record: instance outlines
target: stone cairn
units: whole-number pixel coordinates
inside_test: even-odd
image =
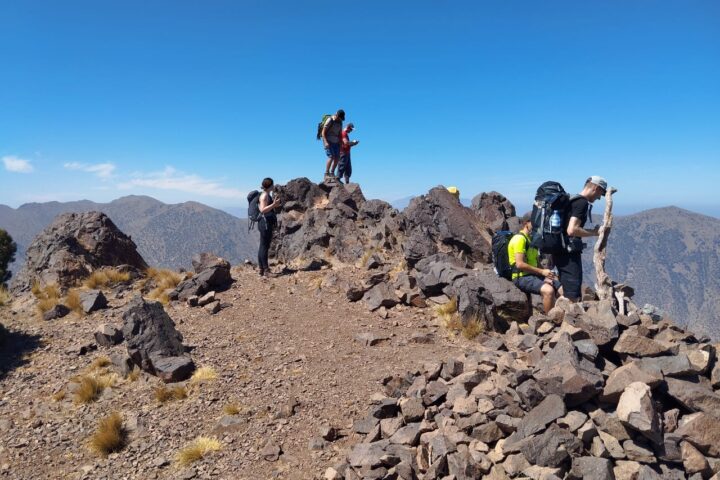
[[[547,315],[534,315],[525,323],[512,322],[506,334],[485,334],[474,350],[460,357],[384,380],[384,394],[373,397],[367,417],[355,420],[352,431],[362,439],[349,450],[344,462],[327,468],[324,479],[445,479],[450,480],[553,479],[619,480],[642,479],[720,479],[720,363],[715,359],[718,346],[679,329],[647,306],[641,309],[627,302],[621,315],[610,299],[573,304],[561,300]]]

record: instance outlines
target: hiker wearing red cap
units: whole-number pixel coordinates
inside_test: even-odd
[[[348,123],[347,127],[342,131],[340,159],[338,166],[338,178],[343,179],[347,185],[352,174],[351,153],[351,148],[358,144],[359,140],[350,140],[349,135],[354,129],[354,123]]]
[[[567,249],[561,253],[553,254],[553,262],[558,270],[565,297],[574,302],[578,301],[581,297],[581,289],[583,273],[581,254],[585,246],[583,238],[598,236],[599,232],[599,224],[590,230],[584,228],[588,218],[592,224],[591,204],[604,195],[607,189],[607,183],[605,179],[599,176],[592,176],[587,179],[581,192],[570,199],[569,213],[566,217],[570,219],[563,225],[568,236]]]

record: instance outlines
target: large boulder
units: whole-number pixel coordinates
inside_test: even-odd
[[[166,382],[182,381],[188,378],[194,370],[193,362],[182,343],[183,337],[175,328],[174,322],[164,310],[160,302],[148,302],[138,295],[131,300],[123,314],[123,325],[122,334],[126,341],[128,353],[133,362],[143,370],[151,374],[156,375]]]
[[[112,267],[126,265],[141,270],[147,269],[147,264],[138,252],[135,244],[132,239],[119,230],[107,215],[100,212],[87,212],[83,213],[68,213],[60,215],[44,230],[35,238],[27,250],[25,265],[13,282],[13,289],[17,291],[28,290],[34,281],[44,285],[56,284],[63,288],[71,287],[101,267]]]
[[[482,220],[494,231],[509,229],[508,219],[516,216],[516,211],[514,205],[503,195],[494,191],[489,192],[483,192],[475,196],[472,200],[471,207]]]
[[[424,257],[441,252],[452,253],[466,257],[473,262],[490,263],[492,234],[486,223],[470,209],[464,206],[443,187],[435,187],[426,194],[413,199],[403,213],[406,221],[407,229],[407,239],[403,247],[405,258],[409,266],[413,266]]]

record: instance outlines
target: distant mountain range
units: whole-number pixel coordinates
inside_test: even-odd
[[[139,251],[149,265],[176,269],[190,266],[192,254],[206,251],[214,252],[234,263],[256,258],[258,244],[256,231],[248,233],[247,220],[238,218],[224,212],[196,202],[187,202],[179,204],[167,204],[146,196],[126,196],[108,203],[97,203],[89,201],[33,203],[25,204],[16,209],[0,204],[0,228],[6,229],[18,245],[18,251],[12,269],[16,272],[24,259],[25,251],[36,235],[52,222],[59,213],[99,210],[108,215],[121,231],[131,236],[137,245]]]
[[[613,280],[626,283],[636,288],[635,302],[641,306],[647,302],[660,308],[679,325],[699,334],[707,334],[716,339],[720,339],[720,220],[675,207],[666,207],[645,211],[627,216],[615,217],[613,229],[609,238],[606,269]],[[588,248],[585,254],[585,279],[587,284],[594,285],[595,279],[592,264],[592,248]],[[596,221],[602,218],[601,213],[597,212]]]

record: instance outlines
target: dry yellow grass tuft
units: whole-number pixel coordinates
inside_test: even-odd
[[[86,375],[78,377],[73,380],[79,384],[75,391],[73,396],[75,404],[87,404],[96,401],[102,391],[103,388],[94,376]]]
[[[154,394],[156,399],[159,403],[164,403],[171,400],[181,400],[187,398],[187,392],[186,388],[181,386],[177,386],[170,388],[163,386],[158,387],[154,390]]]
[[[98,357],[94,360],[93,361],[90,366],[90,370],[95,370],[103,368],[108,366],[111,365],[111,361],[108,357],[104,356],[100,356],[102,357]]]
[[[226,404],[223,408],[223,412],[227,415],[237,415],[242,412],[242,408],[239,404],[235,403],[228,403],[230,404]]]
[[[471,340],[479,335],[484,332],[484,325],[477,320],[473,320],[468,322],[465,326],[462,327],[462,334],[466,339]]]
[[[126,377],[129,381],[133,382],[139,379],[141,373],[141,369],[136,365],[135,365],[132,370],[128,373]]]
[[[50,284],[42,287],[37,281],[34,281],[31,288],[31,291],[38,301],[37,307],[40,314],[43,314],[57,305],[59,302],[61,292],[59,286],[56,284]]]
[[[159,269],[151,267],[146,270],[146,282],[151,280],[154,281],[155,288],[148,293],[148,299],[156,300],[166,305],[169,303],[168,293],[178,285],[182,279],[182,277],[179,273],[166,269]]]
[[[82,307],[80,299],[80,293],[79,289],[73,288],[68,291],[64,300],[64,305],[73,311],[79,314],[83,313]]]
[[[90,289],[94,289],[111,287],[121,283],[127,282],[130,280],[130,276],[129,272],[123,272],[115,268],[104,268],[95,271],[83,281],[83,286]]]
[[[7,290],[4,286],[0,285],[0,306],[3,306],[9,304],[11,300],[11,296]]]
[[[88,441],[88,445],[89,449],[101,456],[105,457],[109,454],[120,450],[124,445],[126,437],[126,432],[123,426],[123,421],[121,416],[118,412],[114,412],[98,421],[98,426],[95,432]]]
[[[62,401],[66,396],[66,392],[64,389],[56,392],[51,396],[52,400],[56,402]]]
[[[221,444],[217,439],[203,436],[197,438],[178,452],[175,459],[180,466],[187,466],[201,459],[207,454],[221,449]]]
[[[198,384],[203,382],[210,381],[217,379],[217,372],[211,367],[201,367],[196,370],[192,376],[190,382],[192,384]]]

